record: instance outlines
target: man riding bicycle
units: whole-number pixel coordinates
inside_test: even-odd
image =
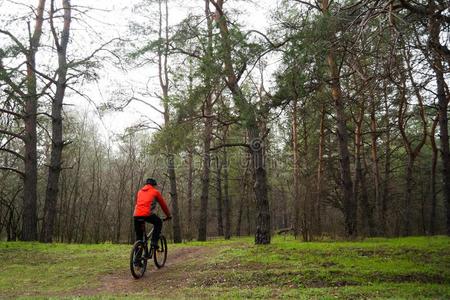
[[[151,243],[152,247],[158,248],[158,242],[162,228],[162,221],[160,217],[154,213],[157,203],[160,205],[168,220],[171,219],[171,214],[165,201],[160,192],[155,188],[157,184],[156,180],[152,178],[148,178],[145,185],[138,191],[134,213],[134,224],[136,236],[136,240],[144,240],[144,230],[145,222],[153,224],[154,228]]]

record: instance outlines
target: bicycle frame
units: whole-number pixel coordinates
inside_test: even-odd
[[[146,246],[145,249],[145,251],[149,253],[145,253],[145,256],[149,257],[147,258],[152,258],[153,254],[153,248],[150,244],[150,248],[149,249],[148,243],[151,239],[153,234],[154,229],[152,225],[152,229],[147,233],[146,234],[145,227],[145,223],[142,224],[144,235],[144,239],[143,243],[144,242]]]
[[[153,234],[154,228],[152,228],[149,232],[149,233],[144,236],[146,237],[144,241],[145,242],[147,243],[150,239],[151,240]]]

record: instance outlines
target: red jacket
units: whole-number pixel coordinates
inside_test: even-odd
[[[135,217],[143,217],[150,216],[156,207],[158,202],[167,217],[170,216],[170,212],[164,199],[159,191],[151,185],[148,184],[138,191],[134,214]]]

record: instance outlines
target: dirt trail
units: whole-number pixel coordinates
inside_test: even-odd
[[[79,290],[72,293],[72,295],[89,296],[100,294],[109,295],[125,295],[129,293],[137,293],[147,291],[152,289],[152,287],[158,286],[160,290],[166,290],[171,288],[175,288],[188,285],[190,281],[187,264],[194,260],[203,258],[212,254],[214,249],[203,247],[188,247],[169,251],[165,266],[159,270],[153,265],[153,260],[149,260],[148,268],[144,276],[138,280],[134,279],[131,274],[127,263],[125,268],[113,274],[106,275],[100,280],[101,284],[99,287],[95,288]]]

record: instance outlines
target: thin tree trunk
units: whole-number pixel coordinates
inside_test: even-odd
[[[127,173],[118,171],[119,172],[120,172],[118,191],[116,194],[117,196],[116,219],[115,222],[115,234],[113,242],[117,243],[121,242],[120,241],[121,232],[122,226],[122,220],[123,202],[126,185],[126,174]],[[127,169],[126,166],[125,164],[125,169]]]
[[[294,203],[294,234],[296,237],[306,228],[302,228],[302,223],[304,223],[300,221],[301,200],[300,195],[300,165],[299,158],[298,135],[298,110],[297,103],[298,101],[295,97],[293,101],[292,120],[292,140],[293,162],[293,177],[294,185],[293,189],[294,193],[293,197]]]
[[[212,121],[210,118],[206,118],[203,139],[203,147],[204,151],[203,156],[203,164],[201,180],[202,184],[200,202],[199,220],[198,239],[200,241],[206,241],[207,233],[208,206],[209,191],[210,173],[210,152],[212,136]],[[209,96],[207,102],[205,110],[210,113],[211,111],[211,101]]]
[[[207,235],[208,203],[209,193],[210,171],[210,152],[212,137],[212,127],[213,125],[211,116],[212,112],[212,92],[211,79],[208,75],[205,79],[205,84],[209,89],[204,105],[204,112],[205,116],[204,121],[203,144],[203,167],[201,180],[202,184],[200,202],[198,237],[198,241],[206,241]],[[208,43],[206,57],[207,65],[212,61],[212,23],[209,5],[209,1],[205,0],[205,14],[207,22],[208,38]]]
[[[62,169],[61,167],[62,163],[61,158],[64,144],[63,139],[62,109],[66,86],[67,64],[66,52],[69,40],[71,19],[71,5],[69,0],[63,0],[62,2],[64,13],[64,23],[60,41],[53,25],[54,11],[54,0],[51,0],[50,22],[56,48],[58,55],[58,68],[57,73],[58,77],[56,85],[56,92],[52,102],[52,137],[50,165],[48,171],[48,176],[45,205],[44,208],[44,217],[40,240],[48,243],[52,242],[53,238],[54,224],[56,216],[56,209],[60,174]]]
[[[431,190],[431,207],[430,224],[429,226],[431,235],[435,235],[437,231],[436,220],[437,193],[436,190],[436,174],[438,154],[438,150],[436,145],[435,134],[436,128],[439,121],[439,116],[437,116],[433,122],[430,134],[430,138],[432,150],[431,179],[431,184],[430,182]]]
[[[174,162],[174,155],[170,153],[168,156],[168,170],[170,186],[170,193],[172,206],[173,226],[173,237],[175,243],[181,243],[182,241],[181,235],[181,231],[179,215],[178,198],[177,187],[176,176]]]
[[[391,134],[389,112],[389,107],[387,91],[385,86],[383,91],[384,93],[384,107],[386,122],[385,120],[386,131],[386,135],[384,141],[384,173],[382,194],[381,196],[380,219],[381,227],[383,236],[387,236],[388,231],[387,216],[387,211],[389,199],[390,186],[391,158]]]
[[[358,202],[358,206],[360,211],[360,223],[362,227],[357,232],[367,236],[367,230],[368,226],[367,221],[367,203],[363,203],[362,199],[364,198],[360,195],[361,183],[363,175],[361,160],[362,133],[362,120],[361,116],[365,113],[361,107],[358,117],[356,121],[355,132],[355,148],[354,146],[355,153],[354,157],[355,161],[354,165],[355,169],[355,176],[353,188],[354,198],[355,196],[355,202]],[[364,103],[361,104],[364,105]]]
[[[375,98],[372,92],[370,106],[371,108],[370,113],[371,125],[370,123],[371,133],[371,160],[372,164],[373,184],[375,193],[374,197],[375,211],[375,215],[377,216],[377,220],[380,220],[381,210],[380,183],[380,174],[379,167],[378,154],[377,139],[378,141],[377,123],[375,114],[376,110],[375,103]],[[379,230],[375,230],[374,234],[379,234]]]
[[[247,199],[246,212],[246,216],[247,226],[246,235],[249,236],[251,234],[252,230],[252,226],[250,214],[251,210],[250,208],[251,208],[250,202],[251,200],[249,196]]]
[[[320,129],[319,136],[318,162],[317,173],[317,184],[316,189],[317,193],[316,204],[316,221],[317,235],[322,235],[322,223],[321,216],[322,204],[321,206],[322,200],[322,185],[323,163],[323,158],[325,143],[325,104],[322,104],[321,111]]]
[[[223,214],[222,209],[222,185],[221,181],[222,171],[222,164],[219,157],[217,157],[216,162],[216,188],[217,210],[217,232],[218,236],[223,236],[224,234],[223,217],[222,219]]]
[[[230,214],[231,206],[229,192],[228,171],[228,155],[225,147],[223,151],[224,167],[224,206],[225,226],[224,235],[225,239],[230,239],[231,237],[231,218]]]
[[[310,186],[309,182],[306,182],[304,191],[302,207],[301,206],[302,216],[302,236],[304,241],[308,242],[312,240],[311,231],[311,227],[312,221],[315,218],[314,213],[313,205],[309,199],[311,199],[310,190]],[[308,158],[309,149],[308,136],[308,132],[305,120],[307,119],[304,115],[302,119],[303,135],[303,142],[304,148],[303,155],[306,162]],[[298,175],[300,179],[300,164],[298,167]],[[308,174],[309,172],[309,166],[304,166]]]
[[[189,235],[189,239],[192,239],[193,231],[192,233],[193,221],[192,209],[193,203],[193,153],[191,148],[191,151],[188,151],[188,179],[187,188],[188,208],[188,221],[189,231],[188,229]]]
[[[167,68],[168,60],[168,30],[169,32],[168,21],[169,16],[168,11],[168,5],[167,0],[164,0],[165,7],[165,25],[164,29],[165,33],[164,40],[164,45],[159,47],[158,52],[158,65],[160,85],[163,93],[164,121],[165,126],[170,126],[169,97],[169,90],[168,67]],[[172,208],[173,226],[173,237],[175,243],[179,243],[182,241],[179,215],[178,200],[177,185],[174,159],[175,161],[175,156],[173,152],[172,145],[168,144],[167,147],[168,154],[167,155],[167,168],[170,185],[170,192]],[[163,32],[163,28],[162,21],[163,23],[162,2],[163,0],[159,0],[159,38],[163,39],[162,30]]]
[[[236,225],[236,236],[240,237],[241,235],[242,218],[244,205],[244,196],[247,191],[246,192],[246,188],[245,184],[242,188],[242,193],[244,193],[240,195],[240,201],[238,211],[238,213]]]
[[[16,236],[14,228],[14,209],[12,205],[11,205],[9,209],[9,211],[8,216],[9,214],[7,225],[7,241],[14,241],[16,240]]]
[[[362,152],[364,151],[363,146],[362,125],[365,111],[365,107],[364,102],[362,102],[356,122],[355,133],[355,176],[354,191],[355,201],[359,201],[360,205],[359,204],[362,219],[360,223],[363,225],[362,232],[366,235],[373,236],[374,234],[373,205],[369,201],[364,171],[361,161],[362,157]]]
[[[415,158],[410,156],[409,155],[408,160],[406,166],[406,182],[405,201],[404,224],[405,228],[404,229],[404,235],[408,236],[412,234],[411,221],[412,216],[411,207],[411,202],[413,182],[413,169]]]

